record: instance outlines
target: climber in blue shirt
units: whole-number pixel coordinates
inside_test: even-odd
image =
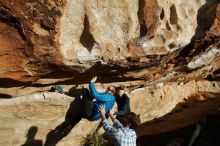
[[[90,94],[88,90],[86,90],[86,98],[91,100],[90,105],[86,104],[85,107],[84,116],[88,119],[92,121],[97,120],[101,119],[100,106],[105,106],[106,113],[106,116],[108,116],[110,110],[113,106],[115,102],[115,95],[114,97],[115,92],[115,88],[112,86],[107,88],[106,92],[102,93],[97,92],[95,87],[94,83],[97,79],[97,76],[93,77],[89,84]],[[93,111],[88,114],[89,111],[87,110]],[[89,107],[90,106],[90,109]]]

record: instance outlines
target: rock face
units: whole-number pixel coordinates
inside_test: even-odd
[[[85,119],[78,119],[80,114],[80,101],[78,101],[78,96],[72,97],[57,93],[51,93],[45,92],[27,96],[23,96],[11,99],[4,99],[0,100],[0,131],[1,129],[0,145],[11,146],[19,146],[28,142],[41,143],[46,145],[69,146],[73,145],[78,146],[82,145],[83,139],[88,134],[94,131],[97,127],[100,121],[90,122]],[[219,96],[210,96],[211,94],[210,93],[216,93],[216,91],[220,91],[220,82],[211,82],[203,80],[205,81],[191,81],[184,84],[168,84],[163,86],[153,85],[146,88],[141,88],[127,92],[131,99],[131,110],[141,115],[141,118],[143,125],[138,131],[138,135],[153,134],[167,131],[182,127],[193,122],[199,121],[209,114],[220,114],[219,107],[220,107]],[[148,122],[163,117],[168,117],[169,124],[166,122],[166,118],[163,126],[155,131],[156,124],[151,124],[148,127]],[[64,121],[68,121],[70,119],[76,123],[71,127],[66,126]],[[173,126],[168,126],[173,122],[178,122]],[[209,95],[204,97],[203,93],[209,93]],[[185,110],[188,110],[191,112],[186,115]],[[98,132],[103,133],[102,127]],[[99,92],[104,89],[98,88]],[[206,107],[212,106],[211,110]],[[197,111],[195,112],[191,111],[191,109]],[[180,118],[175,118],[176,115]],[[184,105],[185,102],[189,104]],[[32,138],[31,135],[31,130],[32,132]]]
[[[212,98],[218,101],[220,64],[220,0],[184,0],[180,1],[168,0],[80,0],[0,0],[0,98],[11,98],[0,100],[0,132],[0,145],[20,145],[35,137],[36,143],[47,145],[51,144],[66,145],[80,145],[81,138],[95,129],[100,122],[90,122],[84,119],[76,119],[70,128],[60,135],[55,131],[67,123],[62,123],[69,113],[69,106],[79,100],[62,95],[46,92],[53,86],[59,84],[69,88],[79,88],[86,85],[93,75],[98,75],[99,89],[103,89],[109,85],[125,85],[131,98],[132,111],[140,113],[143,126],[137,133],[144,135],[149,131],[157,133],[166,131],[186,125],[187,121],[196,122],[202,119],[206,115],[219,113],[219,104],[208,99]],[[151,130],[157,126],[149,127],[148,122],[152,120],[166,118],[167,113],[172,116],[162,124],[165,129]],[[173,127],[165,126],[168,122],[179,121]],[[189,105],[188,111],[182,108]],[[208,109],[205,105],[212,107],[214,109]],[[76,108],[81,104],[75,104]],[[187,112],[192,113],[187,116]],[[176,114],[178,118],[174,119]]]
[[[204,5],[205,5],[205,0],[193,1],[194,2],[188,1],[172,1],[168,0],[162,1],[158,0],[157,3],[157,9],[153,11],[154,17],[152,17],[156,20],[149,20],[149,14],[152,13],[150,8],[149,10],[148,7],[148,0],[145,1],[146,6],[144,10],[145,14],[145,23],[149,28],[146,30],[151,30],[147,33],[147,37],[143,38],[142,44],[141,44],[146,51],[151,49],[152,48],[159,48],[164,47],[165,49],[164,53],[170,52],[185,46],[185,45],[189,44],[192,38],[195,34],[195,31],[197,27],[197,17],[199,9]]]
[[[67,77],[69,72],[73,72],[72,76],[79,74],[98,67],[94,64],[101,62],[101,66],[107,66],[106,70],[112,70],[111,66],[116,64],[122,67],[143,66],[143,68],[157,65],[158,61],[166,56],[167,63],[172,58],[170,52],[178,53],[180,49],[184,54],[188,50],[186,46],[189,44],[193,45],[198,40],[211,42],[204,48],[203,52],[211,45],[218,47],[219,31],[219,0],[214,0],[208,1],[202,0],[192,1],[165,1],[155,0],[113,1],[83,0],[79,1],[74,0],[44,1],[29,1],[31,0],[20,1],[0,0],[0,20],[1,40],[0,44],[1,48],[1,78],[9,78],[20,81],[35,81],[44,75],[54,72],[64,71]],[[197,46],[189,46],[190,50],[197,49]],[[120,69],[114,72],[120,73]],[[97,73],[105,73],[103,70]],[[121,72],[120,76],[125,76]],[[200,42],[202,46],[206,45]],[[154,57],[150,56],[157,55]]]
[[[67,1],[67,3],[61,18],[61,29],[59,30],[61,33],[60,44],[61,44],[60,48],[64,58],[66,61],[74,63],[73,59],[77,59],[80,61],[89,61],[103,58],[105,60],[112,59],[113,57],[117,60],[117,54],[119,58],[121,52],[125,49],[128,42],[131,38],[139,37],[139,26],[137,14],[138,8],[138,0],[130,1],[125,1],[121,2],[116,0],[110,1],[101,1],[95,0],[83,1],[77,2],[79,1],[70,0],[72,1]]]
[[[67,96],[55,93],[45,93],[41,94],[35,94],[30,96],[20,97],[13,100],[1,100],[1,111],[2,115],[0,119],[1,127],[1,134],[0,145],[11,146],[26,144],[31,144],[28,142],[33,142],[33,145],[42,145],[43,143],[46,145],[56,145],[62,136],[66,134],[63,129],[64,134],[58,131],[60,127],[53,131],[57,126],[62,124],[67,118],[67,112],[71,105],[70,104],[74,99]],[[83,119],[72,129],[67,129],[72,131],[69,136],[64,138],[58,145],[73,145],[73,143],[77,145],[81,145],[81,141],[87,134],[96,129],[98,122],[89,123],[89,128],[81,125],[88,124],[87,120]],[[76,119],[78,117],[73,114],[70,116],[75,116]],[[10,135],[11,139],[7,137]],[[74,107],[76,111],[76,106]]]
[[[46,62],[56,62],[60,55],[56,51],[56,32],[57,18],[62,15],[59,9],[59,2],[51,2],[45,3],[41,1],[21,1],[23,2],[15,1],[8,1],[0,0],[1,10],[1,25],[1,45],[1,58],[6,61],[1,63],[1,78],[12,78],[18,80],[32,80],[27,78],[42,74],[48,73],[51,70],[48,70],[49,64]]]

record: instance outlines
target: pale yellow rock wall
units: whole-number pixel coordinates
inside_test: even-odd
[[[187,0],[183,1],[165,0],[157,0],[158,6],[157,15],[159,22],[154,36],[150,38],[147,36],[140,37],[140,26],[138,16],[138,11],[141,11],[137,0],[129,1],[130,0],[122,1],[114,0],[110,1],[86,0],[79,1],[73,0],[68,0],[60,21],[60,28],[59,32],[61,33],[60,40],[60,49],[64,57],[64,62],[68,65],[74,64],[74,60],[87,61],[95,60],[101,57],[106,61],[109,59],[117,60],[125,56],[128,41],[134,38],[140,38],[137,44],[141,45],[147,54],[155,54],[150,50],[153,48],[165,48],[166,52],[159,52],[159,54],[176,50],[189,44],[196,31],[198,18],[197,14],[199,10],[206,2],[205,0],[199,0],[195,1]],[[88,48],[81,43],[80,38],[86,26],[94,39],[92,48]],[[89,27],[83,23],[88,20]]]
[[[60,42],[61,47],[60,48],[62,53],[64,57],[64,62],[71,64],[71,60],[76,59],[83,61],[87,61],[91,60],[98,59],[98,56],[104,56],[105,59],[111,59],[120,53],[125,49],[128,42],[131,38],[139,37],[139,25],[137,13],[138,9],[138,0],[134,0],[132,1],[128,0],[122,1],[115,0],[109,1],[105,0],[101,1],[97,0],[84,0],[80,1],[74,0],[68,0],[61,19],[60,23],[61,27],[59,31],[60,31],[61,35]],[[96,44],[91,48],[87,48],[80,43],[80,38],[84,29],[88,29],[94,38]],[[85,19],[88,19],[89,29],[84,23]]]
[[[36,140],[42,140],[42,143],[45,143],[46,137],[49,132],[64,121],[64,118],[68,109],[69,109],[70,104],[74,99],[65,95],[60,94],[56,93],[45,93],[47,92],[24,96],[11,99],[0,99],[0,145],[9,146],[19,146],[25,143],[26,139],[26,135],[28,131],[32,126],[36,126],[38,129],[37,133],[35,137]],[[214,92],[212,93],[220,92],[220,82],[200,81],[189,81],[191,82],[176,84],[166,84],[159,87],[155,85],[149,86],[144,88],[140,88],[132,91],[126,90],[131,99],[131,110],[140,115],[142,123],[158,118],[162,117],[167,114],[174,110],[178,110],[177,104],[185,101],[189,97],[194,94],[200,92]],[[80,146],[82,141],[85,136],[95,130],[98,125],[101,121],[91,122],[83,118],[71,131],[71,132],[60,141],[58,142],[57,146]],[[103,86],[98,85],[99,91],[103,90]],[[99,131],[103,134],[103,128]],[[205,98],[200,100],[206,100]]]
[[[54,129],[63,122],[67,111],[69,109],[70,103],[75,99],[61,94],[55,93],[44,93],[42,94],[35,94],[27,96],[19,97],[10,100],[4,99],[0,101],[0,114],[1,112],[0,121],[0,146],[19,146],[25,143],[26,139],[27,141],[26,135],[31,127],[37,127],[37,132],[34,138],[36,140],[40,140],[45,144],[46,137],[49,132]],[[88,122],[88,120],[82,119],[72,130],[68,135],[68,136],[63,138],[58,144],[58,146],[73,146],[71,145],[77,146],[81,145],[82,140],[87,134],[96,129],[96,128],[100,121],[94,122]]]
[[[192,81],[185,83],[166,85],[159,87],[152,86],[140,89],[135,90],[130,93],[131,99],[132,97],[131,104],[132,110],[141,115],[141,120],[143,123],[163,116],[170,112],[176,108],[178,109],[179,108],[175,106],[179,103],[184,102],[192,95],[196,93],[203,92],[219,93],[220,91],[220,83],[218,82],[211,82],[207,81],[203,80],[205,81]]]
[[[180,1],[170,0],[157,0],[158,4],[160,8],[158,11],[158,18],[160,19],[159,24],[154,37],[152,38],[143,40],[143,47],[144,47],[146,51],[151,48],[154,47],[165,47],[167,51],[172,51],[180,48],[190,43],[191,40],[195,33],[197,26],[197,18],[198,10],[207,2],[204,0],[184,0]]]

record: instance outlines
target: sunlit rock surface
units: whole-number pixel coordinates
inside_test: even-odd
[[[55,93],[48,93],[49,89],[55,85],[61,85],[67,88],[75,88],[79,89],[83,86],[87,87],[92,75],[98,75],[97,87],[102,91],[109,85],[125,85],[130,96],[132,110],[140,114],[143,125],[137,132],[145,136],[149,131],[156,133],[167,131],[187,125],[187,120],[192,123],[200,120],[210,114],[219,114],[219,108],[218,99],[219,95],[220,63],[220,0],[182,0],[177,1],[171,0],[110,0],[79,0],[39,0],[35,1],[29,0],[0,0],[0,109],[0,132],[0,145],[20,145],[25,143],[28,130],[36,132],[35,139],[40,143],[50,143],[52,131],[63,122],[71,103],[75,98]],[[62,139],[52,141],[61,145],[80,145],[81,138],[95,129],[100,122],[90,122],[83,118],[70,132]],[[157,123],[149,126],[148,121],[165,119],[164,123],[158,123],[166,129],[155,128]],[[169,122],[177,123],[170,127]],[[166,119],[167,114],[172,117]]]
[[[77,102],[77,97],[72,97],[57,93],[51,93],[46,92],[9,99],[4,99],[0,100],[0,129],[3,133],[1,131],[0,143],[1,145],[12,146],[10,145],[16,146],[26,143],[28,131],[34,127],[37,127],[37,131],[35,136],[35,140],[40,140],[47,145],[56,144],[59,146],[72,146],[70,145],[78,146],[82,145],[83,139],[88,134],[95,130],[100,122],[101,121],[91,122],[85,119],[81,119],[70,131],[61,128],[64,133],[63,139],[58,137],[62,137],[61,132],[56,132],[57,127],[63,123],[67,119],[73,117],[77,119],[80,112],[80,104],[73,104]],[[220,83],[207,81],[191,81],[186,83],[176,84],[157,84],[150,86],[129,91],[127,88],[127,92],[131,99],[131,110],[139,114],[143,123],[162,117],[169,113],[170,122],[178,121],[175,127],[169,126],[168,127],[164,126],[158,129],[158,131],[151,131],[154,125],[148,126],[142,126],[143,130],[140,129],[137,133],[142,135],[163,132],[178,128],[200,120],[209,114],[220,113],[219,109],[220,104],[215,104],[215,100],[219,101],[220,97],[207,96],[203,96],[204,93],[216,93],[220,92]],[[188,115],[184,115],[184,107],[187,107],[188,110],[201,106],[196,102],[203,102],[203,106],[207,102],[209,106],[213,105],[212,107],[213,111],[203,114],[204,110],[202,109],[195,112],[197,114],[201,117],[192,117],[193,112]],[[180,117],[184,117],[185,121],[189,121],[184,123],[175,118],[176,112]],[[97,84],[98,90],[103,92],[103,86],[107,86],[105,85]],[[190,104],[186,106],[181,106],[185,102]],[[98,132],[103,133],[102,127]],[[210,101],[214,101],[214,103],[210,105]]]
[[[153,36],[149,34],[148,38],[146,37],[142,38],[142,45],[145,50],[149,50],[154,47],[158,48],[163,47],[167,50],[163,53],[165,53],[168,51],[173,51],[180,48],[185,46],[185,45],[189,44],[194,35],[198,35],[194,33],[196,33],[196,29],[198,26],[197,21],[201,18],[197,18],[199,10],[200,11],[205,11],[201,9],[206,5],[207,5],[205,0],[193,1],[188,0],[184,1],[157,0],[157,4],[158,2],[158,7],[156,11],[153,13],[156,13],[157,23],[154,23],[154,25],[157,24],[157,26],[155,29]],[[150,11],[148,14],[148,10],[146,7],[145,11],[146,11],[145,15],[149,15]],[[146,19],[145,23],[148,24],[148,22]],[[144,18],[149,19],[147,16]],[[147,4],[148,0],[146,0],[145,4],[146,2]]]
[[[138,0],[130,1],[119,1],[115,0],[111,1],[97,1],[99,0],[80,1],[80,2],[72,0],[73,1],[67,1],[67,4],[64,10],[63,16],[61,18],[61,37],[60,41],[61,45],[60,49],[63,54],[65,61],[74,63],[74,59],[78,59],[80,61],[89,61],[97,59],[101,59],[102,56],[104,60],[113,59],[111,58],[117,59],[117,54],[119,58],[121,52],[126,49],[126,45],[131,38],[139,37],[139,26],[137,13],[138,9]]]
[[[118,68],[113,69],[112,66],[128,67],[137,66],[142,68],[155,66],[166,56],[166,63],[172,60],[173,54],[178,58],[183,56],[178,54],[179,50],[184,53],[194,49],[199,50],[199,48],[204,47],[200,53],[205,51],[211,44],[218,49],[219,29],[219,1],[215,0],[205,1],[206,0],[188,1],[172,1],[168,0],[162,1],[145,0],[121,1],[110,1],[86,0],[77,1],[75,0],[45,1],[33,1],[27,0],[23,1],[1,0],[0,3],[1,18],[0,28],[1,32],[0,36],[1,56],[1,78],[9,78],[21,81],[35,81],[45,75],[56,72],[64,72],[64,76],[77,76],[78,73],[86,73],[97,69],[101,66],[106,66],[105,70],[99,71],[98,74],[105,73],[106,70],[115,70],[116,75],[125,76]],[[202,42],[209,41],[209,44]],[[196,46],[193,45],[197,42]],[[186,54],[186,57],[190,54]]]
[[[1,114],[0,121],[1,125],[0,127],[1,131],[1,135],[0,144],[7,146],[16,146],[24,144],[28,144],[29,141],[34,140],[39,140],[43,143],[49,145],[53,145],[57,143],[57,139],[66,133],[65,129],[62,129],[63,134],[59,131],[53,131],[56,127],[62,124],[65,120],[66,113],[70,107],[70,103],[74,101],[74,98],[69,97],[58,93],[42,93],[40,94],[35,94],[27,96],[19,97],[11,100],[5,99],[7,100],[1,100],[0,105],[1,103]],[[74,127],[68,136],[63,138],[58,145],[66,146],[69,145],[69,146],[73,145],[80,145],[86,135],[86,134],[90,133],[96,129],[99,122],[88,122],[88,120],[83,119]],[[35,135],[27,132],[34,127],[38,128],[37,129]],[[74,112],[79,112],[76,106],[71,108],[77,110]],[[30,138],[32,134],[34,139],[28,139],[27,134]],[[68,128],[66,126],[67,130],[68,132]],[[52,134],[48,133],[52,132]]]

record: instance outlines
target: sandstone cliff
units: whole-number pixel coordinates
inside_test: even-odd
[[[177,128],[202,119],[206,115],[219,113],[218,99],[219,95],[220,41],[220,0],[184,0],[180,1],[170,0],[90,0],[0,0],[0,99],[1,108],[0,125],[1,136],[0,145],[20,145],[26,141],[25,135],[30,127],[35,126],[39,128],[36,137],[44,143],[48,141],[46,137],[50,131],[63,122],[70,105],[77,99],[54,93],[46,93],[53,86],[59,84],[68,88],[85,86],[93,75],[98,75],[100,84],[96,84],[100,90],[109,85],[125,85],[132,101],[132,110],[141,114],[144,127],[138,131],[142,135],[152,132],[158,133]],[[93,130],[99,122],[90,123],[83,118],[72,130],[68,135],[61,140],[58,138],[58,145],[80,145],[80,139]],[[164,117],[167,113],[171,113],[171,119],[165,120],[164,125],[171,121],[177,121],[181,124],[161,129],[153,130],[145,122]],[[186,116],[187,110],[182,112],[182,104],[186,104],[190,104],[188,112],[193,113]],[[172,117],[177,112],[179,120]],[[196,103],[204,102],[205,106]],[[184,118],[191,122],[184,121]],[[207,108],[213,106],[213,109]]]
[[[8,78],[19,81],[35,81],[50,73],[57,72],[63,73],[62,78],[69,76],[76,77],[81,73],[85,73],[96,70],[96,74],[103,74],[107,76],[110,70],[118,76],[126,76],[122,69],[129,71],[137,71],[146,68],[150,69],[155,67],[168,66],[178,66],[179,70],[186,68],[192,69],[197,68],[212,63],[216,58],[219,51],[219,0],[177,1],[155,1],[151,0],[117,1],[82,0],[78,1],[72,0],[67,0],[32,1],[28,0],[22,1],[0,0],[0,20],[1,40],[0,44],[1,48],[1,78]],[[186,65],[202,54],[209,53],[209,63],[203,59],[193,67]],[[176,67],[172,69],[163,67],[166,72],[177,71]],[[185,66],[180,66],[181,62]],[[135,77],[130,74],[129,77]],[[143,75],[137,78],[143,78]]]

